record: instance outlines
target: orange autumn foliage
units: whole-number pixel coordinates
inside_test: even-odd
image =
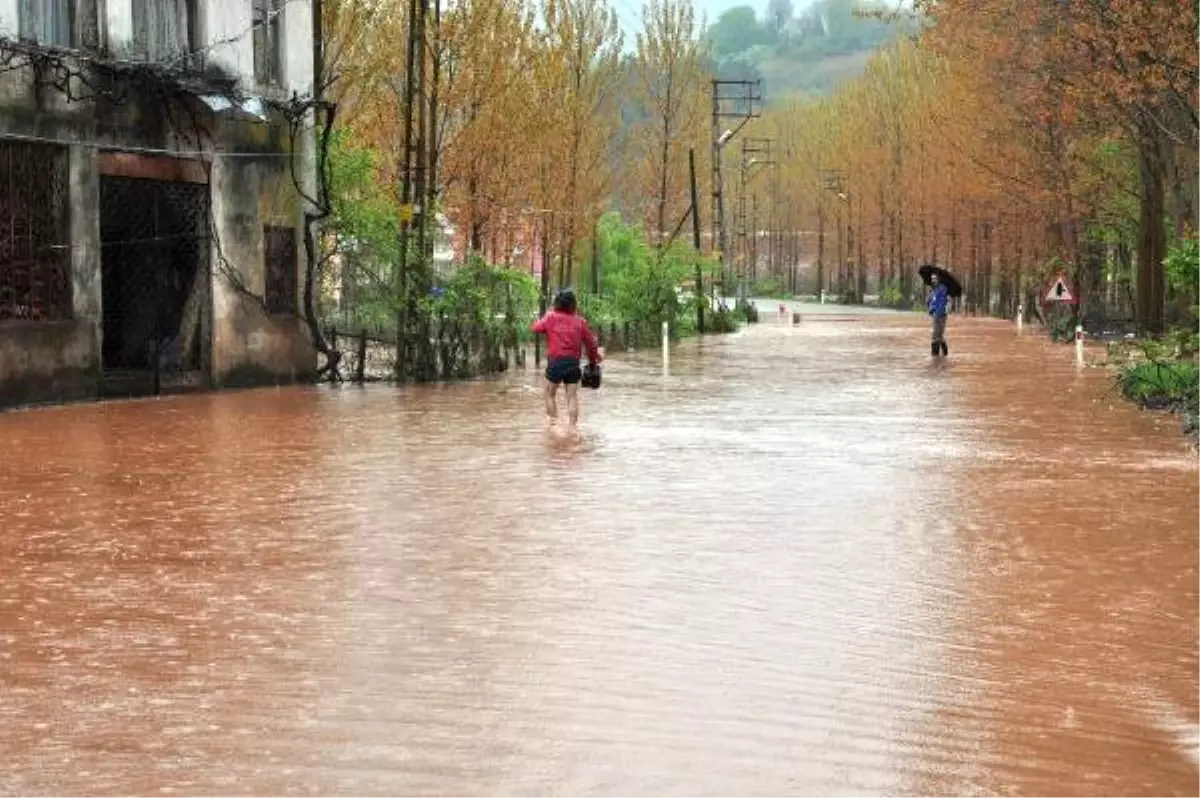
[[[832,289],[861,293],[868,278],[873,286],[894,283],[908,291],[916,264],[937,259],[966,274],[972,306],[1010,314],[1054,256],[1069,264],[1085,287],[1097,289],[1100,264],[1112,254],[1097,250],[1098,232],[1107,226],[1128,230],[1125,242],[1134,251],[1137,319],[1148,332],[1163,327],[1162,259],[1167,218],[1177,231],[1195,230],[1196,220],[1197,62],[1195,4],[1130,0],[939,0],[917,4],[927,23],[917,42],[902,42],[876,56],[863,75],[826,100],[775,105],[757,129],[778,138],[792,156],[783,167],[790,218],[783,227],[811,229],[822,219],[830,225],[825,258]],[[825,187],[831,171],[845,188],[842,198]]]

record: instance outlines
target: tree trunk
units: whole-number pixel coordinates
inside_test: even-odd
[[[658,248],[661,249],[665,243],[665,231],[668,194],[668,180],[669,152],[671,141],[672,98],[673,82],[673,76],[669,70],[666,79],[666,89],[665,108],[663,114],[663,136],[660,165],[658,206],[655,239],[658,243]]]
[[[993,258],[992,247],[991,222],[983,222],[982,227],[982,264],[980,285],[982,313],[988,316],[992,315],[992,262]]]
[[[1139,122],[1139,162],[1141,182],[1141,212],[1139,223],[1137,250],[1137,288],[1136,295],[1138,328],[1144,335],[1160,335],[1164,330],[1165,281],[1163,262],[1166,252],[1164,213],[1164,168],[1161,150],[1161,140],[1153,120],[1142,118]]]

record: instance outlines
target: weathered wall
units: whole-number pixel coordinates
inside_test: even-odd
[[[307,2],[286,4],[283,13],[283,30],[284,84],[289,95],[294,92],[302,96],[311,95],[313,90],[313,45],[312,6]]]
[[[70,272],[72,291],[72,319],[48,322],[9,320],[0,322],[0,406],[44,402],[55,402],[94,397],[98,391],[100,371],[101,301],[98,190],[94,150],[74,145],[68,153],[68,206],[71,249]]]
[[[86,321],[45,322],[7,321],[0,323],[0,406],[67,401],[94,397],[99,392],[99,342],[94,325]]]
[[[245,85],[250,86],[254,75],[253,38],[244,34],[252,27],[252,4],[247,0],[200,0],[200,10],[205,40],[211,43],[219,43],[212,47],[208,54],[208,59],[241,78]],[[288,5],[307,5],[307,3],[292,3]]]
[[[213,251],[213,380],[219,386],[286,382],[311,378],[317,367],[316,353],[298,311],[288,314],[268,314],[262,302],[266,277],[262,229],[265,224],[298,227],[298,203],[284,159],[216,158],[212,170],[213,216],[221,243],[220,252]]]
[[[172,144],[157,110],[135,104],[101,114],[89,103],[71,103],[57,90],[34,91],[33,75],[27,68],[0,75],[0,135],[32,136],[59,142],[88,142],[68,146],[69,197],[68,208],[72,298],[72,319],[48,322],[13,320],[0,322],[0,406],[6,405],[65,401],[93,397],[99,393],[101,370],[102,310],[100,255],[99,180],[96,167],[97,142],[166,148]]]
[[[199,21],[203,40],[212,43],[220,42],[208,52],[211,60],[242,78],[247,89],[253,90],[254,58],[252,37],[245,34],[252,25],[252,0],[199,0]],[[290,0],[283,7],[281,16],[285,97],[294,92],[304,95],[312,92],[312,11],[310,3]],[[132,13],[132,0],[105,0],[103,27],[107,30],[109,51],[120,54],[129,44],[133,34]],[[0,0],[0,36],[16,37],[19,23],[18,16],[19,0]]]
[[[32,136],[67,142],[87,142],[70,148],[72,280],[73,319],[59,322],[0,322],[0,404],[67,400],[96,394],[101,370],[102,313],[101,309],[98,148],[193,151],[195,139],[179,137],[156,97],[103,107],[89,102],[70,103],[56,90],[35,91],[32,71],[20,69],[0,74],[0,135]],[[278,154],[289,145],[285,126],[231,120],[197,105],[196,112],[213,131],[220,150],[239,153],[262,152],[263,158],[213,158],[211,193],[218,247],[212,247],[209,304],[204,313],[204,358],[210,380],[215,386],[278,382],[308,378],[316,369],[316,355],[298,313],[269,315],[263,304],[265,276],[262,230],[264,224],[301,228],[302,211],[286,159]],[[281,17],[284,87],[267,90],[254,84],[251,0],[199,0],[202,39],[213,44],[209,58],[242,78],[244,91],[283,98],[312,92],[311,5],[307,2],[288,2]],[[131,0],[105,0],[104,23],[112,52],[121,52],[132,35]],[[298,141],[298,172],[309,187],[312,181],[313,145],[311,134]],[[0,0],[0,36],[16,36],[18,0]],[[302,273],[302,247],[298,247],[297,269]]]

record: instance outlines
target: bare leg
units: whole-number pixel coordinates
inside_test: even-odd
[[[573,432],[577,430],[579,415],[579,384],[569,384],[565,386],[565,390],[568,408],[568,415],[570,428]]]
[[[545,408],[548,424],[553,427],[557,422],[558,411],[556,397],[558,385],[546,379],[544,386],[544,394]]]

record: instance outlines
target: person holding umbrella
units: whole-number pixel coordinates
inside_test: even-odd
[[[919,273],[924,283],[932,288],[927,299],[927,310],[932,319],[931,356],[948,356],[948,348],[945,338],[946,323],[949,310],[949,301],[951,297],[961,296],[961,286],[956,278],[946,270],[927,264],[920,267]]]

